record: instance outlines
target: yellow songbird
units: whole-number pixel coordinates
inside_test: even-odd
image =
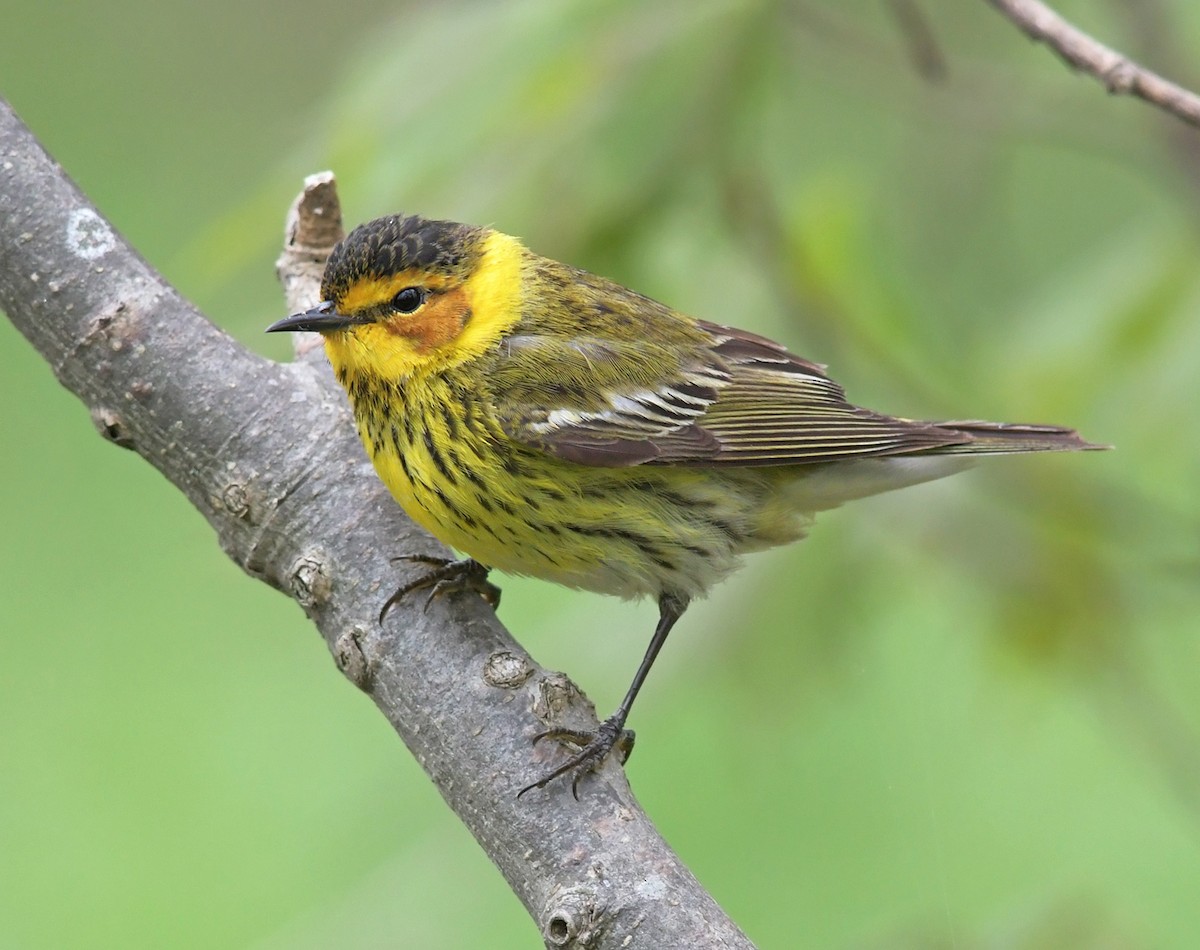
[[[523,792],[571,772],[574,785],[616,746],[627,754],[633,738],[624,728],[630,708],[662,644],[690,602],[738,567],[741,554],[797,540],[805,534],[814,513],[854,499],[948,475],[965,467],[972,456],[1096,448],[1068,428],[969,421],[925,422],[888,416],[851,405],[822,367],[761,336],[687,316],[609,280],[530,252],[514,237],[486,228],[399,214],[360,225],[337,246],[326,265],[318,307],[274,323],[269,331],[320,331],[337,377],[349,394],[362,440],[382,481],[413,520],[472,560],[439,563],[424,579],[399,590],[384,608],[418,586],[472,586],[489,596],[488,568],[628,598],[654,597],[661,613],[651,643],[622,703],[594,734],[555,729],[540,736],[567,741],[576,749],[569,759]]]

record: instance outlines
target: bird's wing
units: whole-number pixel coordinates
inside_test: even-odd
[[[849,404],[841,387],[826,376],[823,367],[792,354],[777,343],[746,332],[700,321],[701,343],[692,347],[664,346],[645,340],[619,340],[531,333],[506,338],[505,370],[493,376],[492,393],[501,427],[513,440],[580,464],[615,467],[648,464],[707,465],[764,465],[818,463],[847,458],[902,454],[969,442],[972,437],[931,424],[884,416]]]

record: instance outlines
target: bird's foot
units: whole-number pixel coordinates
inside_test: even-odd
[[[407,561],[429,565],[432,569],[415,580],[402,586],[387,599],[380,612],[379,619],[381,625],[392,607],[413,591],[430,589],[423,609],[428,610],[430,604],[436,597],[448,593],[464,591],[476,591],[494,610],[499,604],[502,590],[488,580],[489,569],[473,559],[455,559],[423,555],[407,555],[393,558],[393,562]]]
[[[571,773],[572,777],[571,785],[573,797],[578,800],[578,784],[584,775],[596,769],[612,752],[616,752],[622,765],[627,761],[633,749],[635,738],[634,732],[623,728],[623,722],[614,716],[601,723],[595,732],[586,732],[566,729],[551,729],[534,736],[534,744],[547,739],[564,742],[579,750],[563,764],[518,792],[518,798],[535,788],[542,788],[561,776]]]

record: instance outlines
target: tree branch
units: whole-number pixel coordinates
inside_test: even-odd
[[[1136,96],[1195,126],[1200,126],[1200,97],[1148,70],[1075,27],[1038,0],[986,0],[1034,40],[1046,43],[1069,65],[1099,79],[1110,93]]]
[[[942,53],[929,20],[915,0],[888,0],[887,6],[905,42],[909,57],[918,75],[928,82],[937,83],[945,81],[947,74],[946,60]]]
[[[533,749],[530,738],[548,724],[595,727],[594,713],[566,678],[539,668],[475,595],[439,598],[424,612],[422,598],[407,598],[381,627],[375,619],[382,599],[398,582],[388,556],[404,552],[436,553],[441,547],[407,521],[368,468],[341,392],[322,358],[281,365],[250,353],[206,320],[123,241],[46,154],[5,102],[0,104],[0,306],[49,363],[58,379],[87,405],[102,436],[137,452],[172,481],[210,522],[224,551],[248,573],[290,594],[316,624],[343,673],[372,698],[502,873],[540,928],[547,946],[694,948],[752,946],[663,841],[632,795],[619,767],[611,763],[587,783],[578,803],[565,782],[518,800],[515,793],[557,753],[550,747]],[[308,303],[321,252],[300,228],[281,262],[292,307]],[[311,182],[296,214],[325,224],[324,251],[341,227],[331,179]],[[307,257],[307,278],[295,265]]]

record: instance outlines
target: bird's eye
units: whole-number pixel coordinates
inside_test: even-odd
[[[391,302],[391,307],[397,312],[405,314],[412,313],[418,309],[425,301],[425,291],[418,287],[411,286],[402,289],[394,296]]]

